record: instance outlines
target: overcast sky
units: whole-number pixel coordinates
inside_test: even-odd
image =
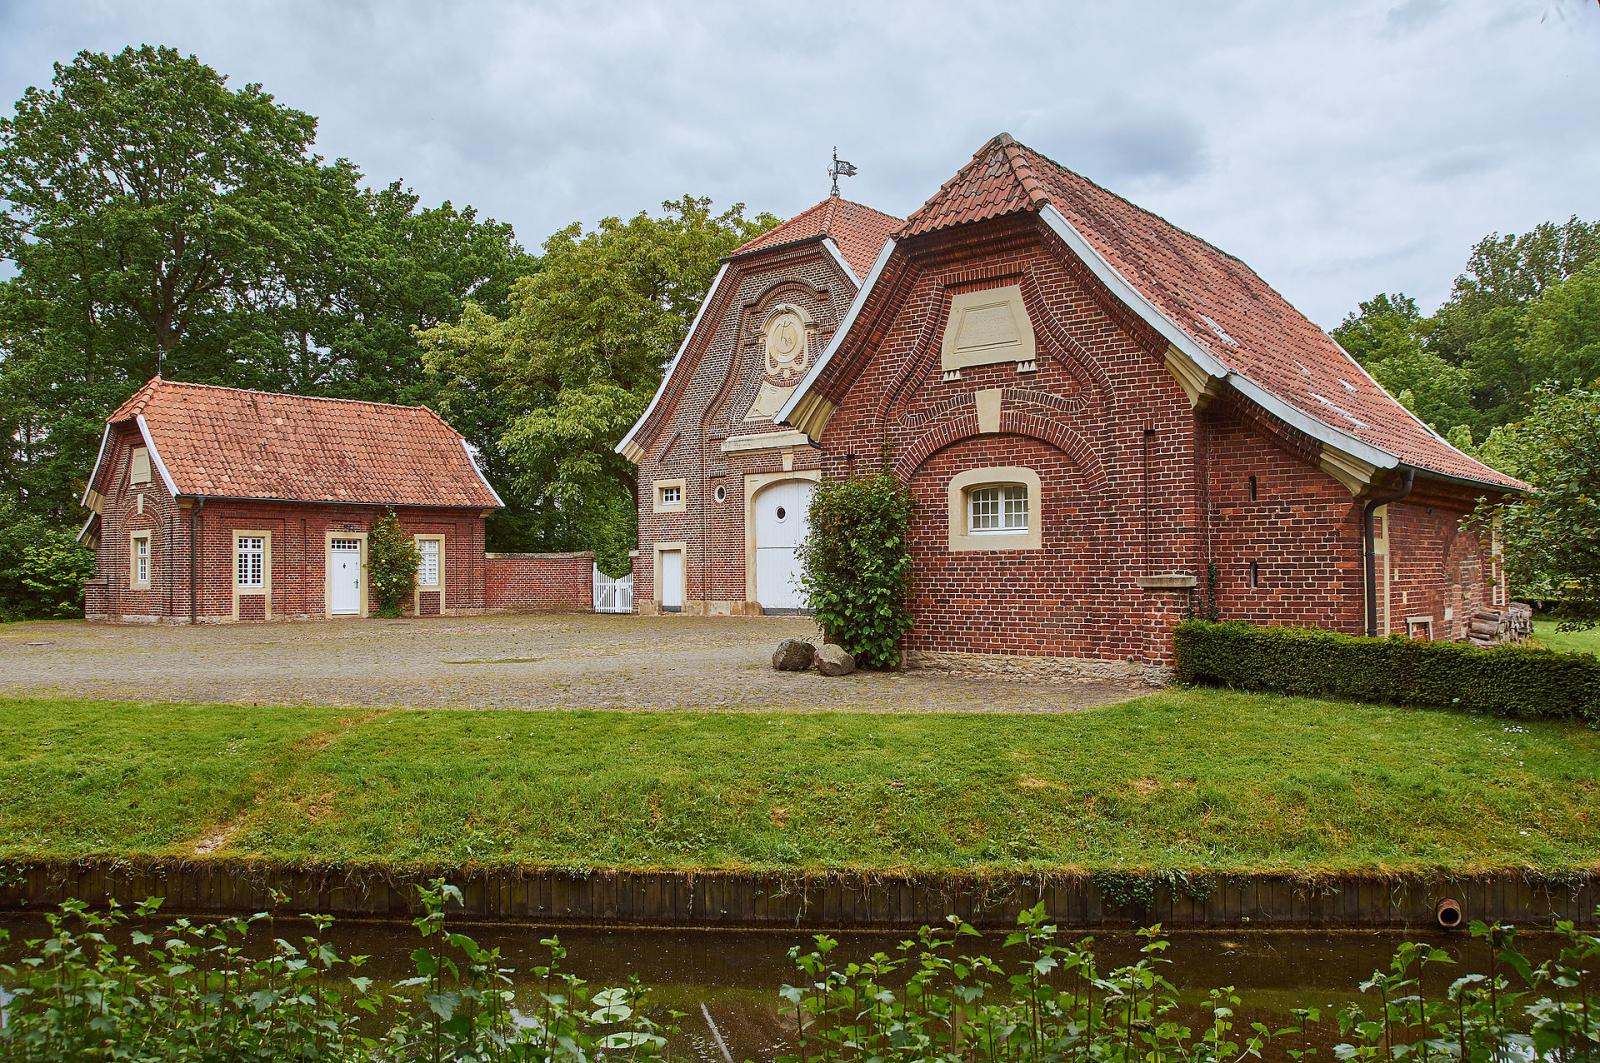
[[[1126,3],[727,3],[644,4],[432,3],[0,0],[0,99],[11,101],[77,51],[156,42],[194,53],[239,84],[252,81],[320,119],[319,151],[353,159],[375,183],[403,177],[430,203],[447,198],[511,223],[529,248],[569,221],[635,213],[688,191],[789,217],[827,195],[826,165],[833,145],[862,172],[845,183],[847,196],[901,216],[916,208],[989,137],[1001,130],[1241,257],[1325,328],[1377,290],[1407,290],[1430,309],[1444,297],[1475,239],[1573,215],[1600,219],[1600,4],[1595,0],[1413,0]]]

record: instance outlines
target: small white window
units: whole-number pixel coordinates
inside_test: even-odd
[[[1029,527],[1029,508],[1027,487],[1019,484],[989,485],[972,489],[969,493],[969,532],[973,534],[994,534],[1026,532]]]
[[[263,538],[258,536],[242,536],[237,539],[236,583],[240,589],[258,589],[263,587],[264,579],[264,569],[265,543]]]
[[[441,551],[442,543],[437,539],[419,539],[418,544],[419,555],[418,576],[418,588],[423,589],[434,590],[439,588]]]
[[[678,504],[681,500],[682,487],[675,486],[665,486],[661,488],[661,501],[663,505],[673,505]]]
[[[150,587],[151,564],[150,545],[150,534],[146,532],[134,533],[131,539],[131,560],[130,581],[133,589],[141,589]]]

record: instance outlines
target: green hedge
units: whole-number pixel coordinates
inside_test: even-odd
[[[1295,695],[1455,709],[1525,718],[1577,718],[1600,724],[1600,659],[1590,654],[1562,653],[1522,646],[1481,649],[1460,643],[1420,641],[1400,636],[1385,638],[1356,637],[1315,629],[1264,627],[1241,623],[1214,623],[1196,620],[1183,623],[1176,630],[1177,671],[1181,681]]]

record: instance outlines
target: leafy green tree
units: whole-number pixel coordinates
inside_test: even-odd
[[[1588,385],[1600,381],[1600,258],[1564,280],[1549,287],[1527,305],[1522,326],[1520,347],[1525,360],[1539,367],[1545,378],[1561,386]]]
[[[490,470],[505,470],[508,505],[528,515],[513,528],[490,526],[497,545],[523,548],[596,550],[603,567],[617,571],[635,537],[634,468],[612,450],[659,384],[663,368],[683,338],[724,255],[777,222],[770,214],[748,219],[741,204],[717,214],[708,199],[687,196],[664,204],[660,217],[643,212],[630,219],[606,218],[591,232],[575,224],[549,237],[537,269],[514,282],[504,316],[474,305],[457,322],[422,331],[426,363],[439,385],[446,414],[487,393],[493,397],[474,441]]]
[[[1474,247],[1464,273],[1456,279],[1451,296],[1430,321],[1430,349],[1442,359],[1471,372],[1476,414],[1474,426],[1481,433],[1517,418],[1532,389],[1549,378],[1553,366],[1524,356],[1523,309],[1553,287],[1600,259],[1600,222],[1585,222],[1574,216],[1564,223],[1545,223],[1524,234],[1489,234]]]
[[[899,643],[914,621],[908,604],[912,571],[908,537],[912,503],[909,492],[892,473],[883,473],[822,482],[814,493],[809,514],[810,531],[800,550],[802,566],[801,583],[826,637],[851,653],[859,664],[876,668],[898,668],[901,658]]]
[[[144,45],[111,56],[86,52],[55,68],[50,85],[27,90],[9,117],[0,117],[0,259],[10,259],[17,275],[0,282],[0,498],[49,527],[75,528],[82,518],[76,501],[97,449],[105,415],[160,367],[169,377],[236,386],[442,405],[437,384],[424,370],[415,331],[460,318],[469,299],[503,315],[513,279],[533,268],[508,227],[448,203],[427,208],[399,182],[371,191],[350,161],[326,163],[312,152],[317,123],[310,115],[282,106],[256,84],[234,90],[219,72],[172,49]],[[509,475],[491,464],[490,477]]]
[[[1560,601],[1568,625],[1587,626],[1600,622],[1600,389],[1579,389],[1565,392],[1549,387],[1536,391],[1532,407],[1520,422],[1496,430],[1482,448],[1484,458],[1532,483],[1535,493],[1498,510],[1485,506],[1480,509],[1480,522],[1491,522],[1498,514],[1507,576],[1516,592]]]
[[[373,599],[373,611],[380,617],[399,617],[415,591],[420,557],[414,539],[404,533],[393,510],[387,510],[374,521],[367,535],[369,590]]]

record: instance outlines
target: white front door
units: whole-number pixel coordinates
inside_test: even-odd
[[[800,568],[797,549],[807,536],[809,508],[815,483],[809,480],[780,481],[755,495],[756,601],[766,610],[797,610],[808,606],[798,583]]]
[[[329,541],[328,574],[329,611],[333,615],[356,615],[360,614],[361,592],[361,541],[357,539],[346,539],[334,538]]]
[[[661,609],[668,611],[681,611],[683,604],[684,572],[682,551],[678,549],[666,549],[660,551],[659,592]]]

